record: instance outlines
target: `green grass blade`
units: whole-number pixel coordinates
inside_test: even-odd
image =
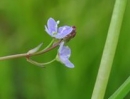
[[[105,94],[106,88],[108,81],[112,66],[117,45],[120,32],[122,23],[123,17],[125,10],[127,2],[127,0],[114,0],[116,1],[115,3],[113,12],[108,33],[105,45],[103,52],[102,58],[101,61],[99,68],[95,85],[92,95],[92,98],[90,99],[103,99]]]
[[[128,77],[128,78],[117,90],[112,96],[109,96],[111,97],[107,99],[122,99],[127,95],[130,90],[130,77]]]

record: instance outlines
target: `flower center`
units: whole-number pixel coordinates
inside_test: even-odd
[[[53,36],[57,34],[57,32],[53,31],[52,34]]]

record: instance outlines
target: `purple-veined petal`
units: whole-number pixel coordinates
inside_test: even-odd
[[[61,41],[60,46],[58,50],[58,53],[61,53],[62,52],[62,48],[65,43],[66,42],[62,42]]]
[[[62,57],[60,57],[60,61],[66,66],[70,68],[74,68],[74,64],[69,61],[68,58]]]
[[[45,27],[45,31],[52,37],[53,37],[57,39],[62,39],[66,37],[68,35],[73,31],[73,28],[69,26],[65,25],[67,26],[63,26],[58,28],[59,21],[56,22],[53,18],[49,18],[47,22],[47,25]]]
[[[62,57],[69,58],[71,54],[71,51],[69,47],[67,46],[63,46],[61,50],[62,51],[59,51],[60,56]]]
[[[45,30],[49,35],[53,36],[53,33],[57,33],[58,24],[53,18],[49,18],[47,22],[47,26],[45,26]]]
[[[62,63],[66,66],[70,68],[74,68],[73,62],[72,64],[69,60],[70,54],[71,56],[71,51],[69,47],[68,46],[64,46],[64,42],[61,42],[58,52],[58,56],[61,63]]]
[[[52,35],[52,33],[50,31],[47,27],[48,26],[45,26],[45,30],[51,37]]]
[[[58,31],[58,35],[57,33],[56,38],[60,39],[65,37],[72,32],[73,28],[69,26],[61,26],[63,27],[59,27]]]

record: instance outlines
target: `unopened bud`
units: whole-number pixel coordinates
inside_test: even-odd
[[[76,33],[76,27],[74,26],[72,26],[73,29],[71,33],[64,38],[64,41],[68,41],[74,37],[75,37]]]
[[[41,47],[43,43],[40,44],[36,47],[32,49],[27,52],[28,55],[36,53],[40,48]]]

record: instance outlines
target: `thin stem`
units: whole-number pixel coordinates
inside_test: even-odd
[[[43,51],[47,49],[52,45],[55,40],[56,39],[52,39],[52,40],[48,46],[41,51]]]
[[[35,61],[31,59],[26,58],[28,59],[26,60],[30,63],[40,67],[44,67],[44,66],[49,64],[55,61],[57,59],[55,58],[52,60],[48,62],[44,63],[40,63]]]
[[[43,54],[57,47],[58,45],[59,47],[59,43],[60,44],[62,40],[57,41],[53,46],[52,46],[48,48],[41,51],[35,53],[30,56],[33,56]]]
[[[12,55],[0,57],[0,61],[5,60],[11,59],[24,57],[27,56],[27,53],[24,53],[20,54]]]
[[[24,53],[20,54],[12,55],[1,57],[0,56],[0,61],[5,60],[17,58],[25,57],[29,57],[43,54],[57,47],[58,45],[59,47],[59,45],[62,40],[59,40],[59,41],[50,47],[47,48],[41,51],[37,52],[33,54]]]
[[[111,21],[110,26],[108,31],[108,35],[106,41],[103,53],[100,65],[97,77],[95,85],[93,92],[92,97],[91,99],[103,99],[105,92],[108,81],[108,80],[110,73],[114,57],[116,49],[116,48],[118,41],[120,31],[122,22],[125,9],[127,2],[127,0],[116,0],[114,7],[114,8]]]
[[[47,65],[57,60],[56,59],[55,57],[54,59],[48,62],[44,63],[43,64],[43,65]]]

